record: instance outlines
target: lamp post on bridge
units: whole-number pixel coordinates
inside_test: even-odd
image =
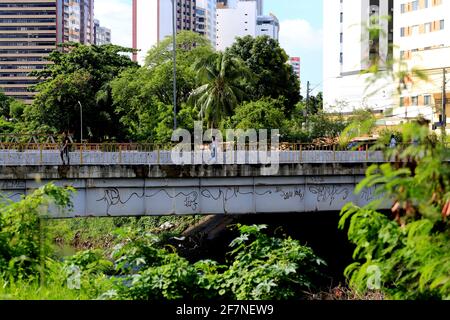
[[[83,110],[82,105],[80,101],[78,101],[78,103],[80,107],[80,124],[81,122],[80,127],[80,142],[82,145],[83,141]]]
[[[176,88],[177,90],[176,77],[177,72],[176,67],[176,45],[177,17],[176,4],[176,0],[171,0],[172,4],[172,11],[173,27],[172,34],[173,40],[172,44],[173,48],[172,47],[173,53],[173,102],[174,124],[174,130],[178,129],[177,128],[177,95]]]

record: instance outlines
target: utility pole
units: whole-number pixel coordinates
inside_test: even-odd
[[[442,102],[442,109],[443,113],[442,118],[443,124],[442,124],[444,132],[445,134],[447,124],[446,109],[446,70],[447,69],[443,68],[443,83]]]
[[[177,74],[176,67],[176,45],[177,23],[177,12],[176,7],[177,9],[176,1],[178,0],[172,0],[173,12],[173,34],[172,32],[173,40],[173,93],[173,101],[174,123],[174,130],[178,129],[177,128],[177,95],[176,72]]]
[[[307,85],[306,100],[306,105],[304,111],[304,115],[306,118],[307,114],[310,100],[310,92],[311,94],[310,85],[310,81],[307,81]]]

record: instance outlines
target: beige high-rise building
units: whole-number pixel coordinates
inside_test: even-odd
[[[417,68],[427,75],[426,82],[415,77],[405,79],[405,85],[393,109],[392,116],[399,118],[408,119],[422,116],[434,124],[442,125],[444,110],[443,100],[445,86],[447,104],[446,109],[447,124],[450,117],[450,97],[449,82],[444,86],[444,77],[447,82],[450,77],[450,0],[395,0],[394,5],[394,13],[395,17],[394,30],[395,47],[394,54],[396,59],[404,62],[404,68],[408,69]]]
[[[29,90],[30,86],[34,85],[39,81],[34,77],[29,75],[31,71],[44,69],[50,62],[44,58],[57,48],[56,44],[71,41],[87,44],[93,43],[93,0],[0,0],[0,89],[6,95],[23,101],[27,103],[31,103],[36,93]]]

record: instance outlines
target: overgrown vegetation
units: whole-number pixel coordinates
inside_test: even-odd
[[[377,199],[361,208],[349,203],[342,211],[341,228],[348,226],[348,239],[356,245],[354,254],[355,262],[346,269],[346,274],[352,287],[363,294],[372,289],[379,289],[390,298],[399,299],[450,299],[450,209],[450,168],[448,164],[449,151],[427,127],[418,123],[412,123],[402,127],[402,140],[409,144],[385,151],[388,156],[395,157],[398,161],[394,164],[375,165],[369,168],[364,179],[356,190],[360,192],[364,189],[374,190]],[[391,215],[377,211],[382,203],[393,203]]]
[[[53,225],[43,220],[49,208],[70,209],[70,189],[61,189],[51,184],[43,187],[19,202],[3,204],[1,208],[0,240],[0,299],[126,299],[149,300],[198,299],[232,299],[247,300],[305,298],[309,291],[314,289],[316,281],[321,279],[321,270],[325,262],[315,256],[311,249],[290,238],[283,239],[270,237],[264,233],[265,226],[238,226],[240,236],[231,243],[229,256],[223,265],[211,260],[190,262],[178,254],[176,248],[167,244],[165,237],[148,231],[156,228],[160,221],[150,226],[138,220],[110,220],[116,227],[110,244],[104,248],[83,249],[65,256],[58,255],[53,244],[56,229],[63,233],[60,227],[64,223],[60,222]],[[83,222],[74,220],[73,225]],[[96,233],[102,233],[101,227]]]

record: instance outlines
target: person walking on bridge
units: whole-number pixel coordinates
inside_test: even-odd
[[[64,166],[66,163],[64,158],[65,156],[67,160],[67,164],[70,165],[69,147],[71,142],[67,132],[64,132],[64,135],[62,141],[60,153],[61,159]]]

